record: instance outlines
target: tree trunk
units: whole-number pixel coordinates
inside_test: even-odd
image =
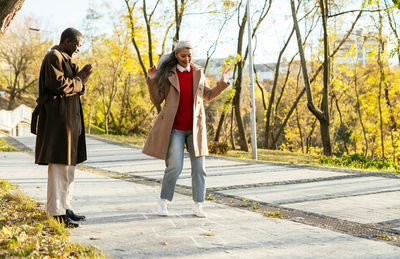
[[[145,21],[147,34],[148,42],[148,46],[149,64],[151,68],[154,64],[153,60],[153,56],[152,47],[153,49],[151,30],[151,19],[154,12],[159,2],[158,0],[155,6],[155,7],[149,17],[147,14],[146,4],[146,0],[143,0],[143,14]]]
[[[314,132],[317,119],[315,118],[311,126],[311,129],[306,139],[306,154],[309,154],[311,145],[312,145],[312,136]]]
[[[381,80],[383,84],[384,88],[384,97],[387,105],[389,109],[390,123],[390,127],[391,139],[393,151],[392,153],[393,161],[397,160],[396,156],[398,147],[394,136],[398,129],[398,128],[394,113],[394,108],[391,102],[389,95],[389,87],[386,78],[382,58],[380,58],[379,66],[380,68]],[[399,50],[400,44],[400,40],[397,31],[395,26],[394,28],[393,22],[391,18],[390,13],[386,13],[388,14],[389,23],[399,44],[396,48],[397,48],[399,63],[400,65],[400,54]],[[383,18],[380,11],[379,14],[379,43],[382,48],[383,53],[384,47],[385,42],[383,38],[382,31],[383,24],[382,23]],[[386,5],[386,0],[385,3]]]
[[[239,133],[239,141],[240,149],[247,152],[248,150],[247,140],[243,123],[240,110],[241,108],[240,98],[241,94],[241,89],[243,65],[242,61],[241,60],[238,64],[238,78],[236,79],[235,86],[235,94],[233,99],[233,103],[234,113]]]
[[[129,1],[130,0],[125,0],[125,2],[128,12],[128,16],[131,36],[131,40],[136,52],[140,66],[141,66],[144,77],[147,78],[147,71],[138,46],[136,42],[135,31],[135,26],[134,22],[133,11],[135,7],[135,2],[131,8]]]
[[[226,117],[226,110],[229,108],[226,108],[232,100],[231,96],[230,98],[228,98],[224,104],[224,107],[219,120],[217,129],[215,134],[214,141],[219,141],[219,139],[221,132],[225,117]]]
[[[231,109],[231,117],[230,132],[231,145],[233,150],[237,149],[235,147],[235,146],[233,134],[233,127],[234,119],[233,106]]]
[[[385,157],[384,132],[383,129],[383,124],[382,103],[381,104],[382,97],[382,85],[385,77],[384,73],[382,57],[384,50],[384,44],[382,38],[382,17],[380,11],[379,13],[379,43],[377,60],[379,68],[379,72],[380,74],[378,92],[379,90],[378,97],[379,118],[380,138],[382,153],[382,157]]]
[[[331,156],[332,152],[330,136],[329,99],[330,74],[330,57],[329,50],[328,27],[327,23],[328,11],[328,5],[327,0],[320,0],[320,5],[322,17],[323,24],[324,54],[324,65],[323,84],[323,95],[321,105],[321,109],[324,116],[320,119],[321,129],[321,134],[324,151],[324,155]]]
[[[25,0],[0,0],[0,33],[4,33],[17,13],[21,8]]]
[[[365,143],[365,150],[364,155],[367,156],[369,147],[368,144],[367,133],[362,119],[361,108],[360,110],[361,105],[358,90],[358,85],[357,74],[357,70],[355,70],[354,75],[354,82],[356,97],[356,106],[357,114],[359,118],[363,133],[363,135]]]
[[[176,30],[174,38],[174,43],[178,41],[179,41],[179,36],[181,24],[183,14],[185,6],[185,2],[184,0],[180,0],[180,5],[179,7],[178,0],[175,0],[175,20]]]
[[[219,141],[220,132],[221,132],[224,120],[226,115],[226,111],[224,109],[223,111],[220,118],[217,129],[215,135],[214,141],[217,142]]]
[[[346,140],[346,133],[347,129],[343,121],[343,117],[339,106],[339,99],[335,96],[337,95],[333,95],[336,107],[337,108],[340,120],[340,126],[343,131],[344,129],[344,135],[343,142],[344,148],[346,152],[346,154],[350,154],[349,153]]]
[[[240,102],[241,88],[243,72],[244,60],[242,59],[236,64],[237,70],[237,77],[235,81],[235,94],[233,98],[233,102],[232,103],[239,133],[239,141],[240,149],[247,152],[248,150],[247,140],[246,137],[240,110],[241,107]],[[242,23],[240,25],[238,39],[237,54],[242,55],[242,50],[244,31],[247,18],[246,19],[247,12],[247,8],[242,19]]]
[[[320,0],[320,4],[323,23],[324,35],[324,84],[323,95],[321,105],[322,110],[318,109],[315,105],[313,100],[311,84],[308,75],[308,71],[305,57],[302,43],[301,36],[296,13],[294,2],[294,0],[291,0],[292,15],[297,37],[297,42],[301,59],[301,64],[307,97],[308,102],[307,103],[308,108],[320,122],[321,138],[323,146],[324,155],[329,156],[332,154],[330,141],[329,124],[329,114],[328,97],[329,75],[329,54],[327,34],[327,29],[326,20],[327,18],[325,5],[324,0]]]
[[[301,148],[302,152],[303,154],[304,152],[303,137],[303,135],[300,122],[298,110],[296,107],[296,123],[299,131],[300,143]]]
[[[15,94],[11,93],[10,94],[9,101],[8,105],[7,110],[12,110],[14,108],[15,100]]]

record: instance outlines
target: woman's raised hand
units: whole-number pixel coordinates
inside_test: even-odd
[[[157,70],[155,66],[152,66],[148,71],[148,78],[151,79],[155,79],[157,74]]]
[[[223,83],[228,83],[229,85],[229,81],[228,81],[229,79],[231,68],[225,68],[223,72],[222,71],[222,75],[220,81],[225,82]]]

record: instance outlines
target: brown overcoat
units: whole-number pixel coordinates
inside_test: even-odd
[[[71,57],[58,46],[54,46],[45,56],[42,63],[39,80],[39,96],[38,101],[44,102],[39,114],[35,152],[35,163],[40,164],[56,163],[68,165],[75,165],[84,161],[87,159],[84,127],[80,97],[84,90],[81,81],[76,76],[78,69],[76,65],[71,62]]]
[[[168,78],[169,82],[166,86],[165,93],[160,93],[157,84],[155,80],[147,80],[151,101],[155,104],[161,104],[165,99],[165,102],[161,111],[154,121],[143,149],[144,154],[165,160],[167,154],[171,132],[179,104],[180,94],[180,89],[179,82],[176,71],[176,65],[171,70]],[[207,138],[205,116],[203,100],[210,101],[218,96],[222,91],[228,87],[229,83],[219,81],[215,87],[211,88],[207,82],[204,74],[198,66],[192,64],[191,67],[193,70],[193,96],[194,100],[193,105],[193,144],[196,157],[208,155]]]

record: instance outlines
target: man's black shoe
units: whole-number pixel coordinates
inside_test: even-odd
[[[68,209],[66,211],[66,215],[71,219],[75,221],[81,221],[85,220],[86,217],[82,215],[78,215],[73,212],[72,210]]]
[[[75,228],[79,227],[79,224],[72,221],[68,216],[64,215],[60,215],[58,216],[53,216],[58,222],[63,223],[64,223],[64,226],[70,228]]]

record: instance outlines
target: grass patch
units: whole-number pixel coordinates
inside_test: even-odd
[[[4,139],[5,138],[0,137],[0,152],[16,152],[19,150],[15,148]]]
[[[301,164],[319,164],[319,156],[307,154],[302,154],[290,152],[275,150],[261,149],[257,149],[258,160],[265,161],[281,162]],[[252,153],[239,150],[229,150],[225,156],[248,160],[252,160]]]
[[[51,217],[47,216],[46,212],[41,208],[42,204],[19,191],[11,191],[17,188],[5,180],[0,180],[0,258],[105,258],[102,254],[98,252],[96,248],[92,246],[87,247],[80,244],[74,244],[69,242],[69,230],[64,228],[64,226],[56,221]]]
[[[129,144],[135,145],[143,147],[147,136],[135,135],[115,135],[107,134],[109,135],[103,134],[92,134],[92,135],[107,139],[124,143]]]
[[[376,157],[372,158],[366,157],[364,154],[356,153],[355,154],[345,155],[341,157],[333,157],[335,156],[329,157],[321,156],[319,160],[320,164],[325,165],[339,167],[345,167],[359,169],[372,170],[388,172],[395,173],[400,173],[400,165],[393,162],[389,159],[384,157]]]

